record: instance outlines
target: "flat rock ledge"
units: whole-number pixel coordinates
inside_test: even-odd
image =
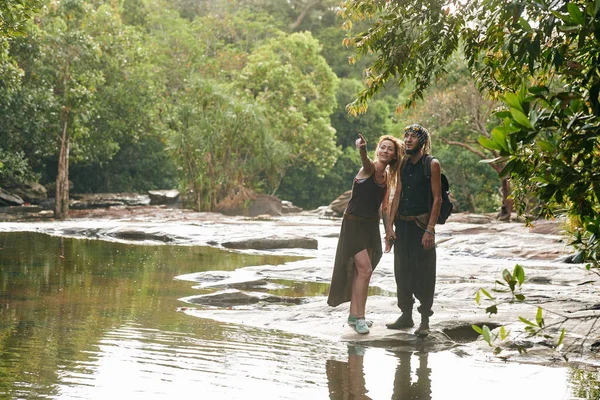
[[[277,249],[292,248],[315,249],[319,248],[317,239],[306,237],[299,237],[277,237],[255,238],[236,241],[228,241],[221,243],[222,246],[229,249],[247,249],[262,250]]]

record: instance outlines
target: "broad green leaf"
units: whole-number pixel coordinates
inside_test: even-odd
[[[585,21],[585,17],[581,10],[579,8],[577,4],[571,2],[567,4],[567,9],[569,14],[574,22],[580,25],[583,25]]]
[[[530,32],[532,31],[532,27],[531,26],[528,22],[528,21],[521,17],[520,19],[519,17],[519,23],[520,25],[525,31]]]
[[[475,296],[475,300],[477,305],[480,305],[480,301],[481,299],[480,295],[480,291],[477,291]]]
[[[510,332],[511,331],[507,331],[504,326],[501,326],[500,329],[500,338],[501,340],[505,340],[508,336]]]
[[[522,294],[515,294],[515,298],[519,301],[521,301],[525,300],[526,297]]]
[[[510,284],[511,281],[513,281],[513,278],[510,272],[506,269],[504,269],[502,273],[502,276],[505,281]]]
[[[544,184],[542,185],[546,185],[550,183],[543,177],[539,176],[535,176],[530,179],[530,182],[534,182]]]
[[[503,122],[503,128],[504,132],[509,133],[521,132],[522,128],[513,122],[515,121],[511,118],[505,118]]]
[[[540,85],[538,86],[533,86],[528,89],[530,93],[537,95],[548,92],[548,88],[546,86]]]
[[[494,128],[491,133],[492,139],[495,143],[496,143],[504,150],[508,152],[508,146],[506,138],[506,135],[500,129]]]
[[[510,111],[500,111],[493,114],[493,115],[500,119],[505,119],[503,118],[509,117],[511,116]]]
[[[486,325],[484,325],[482,329],[482,334],[486,342],[491,345],[491,333],[489,327]]]
[[[519,320],[524,323],[528,325],[533,327],[537,327],[534,323],[528,320],[523,317],[519,316]]]
[[[487,307],[485,311],[486,313],[491,314],[497,314],[498,310],[496,305],[492,305],[494,306]]]
[[[494,296],[493,298],[485,289],[481,288],[480,291],[487,297],[492,300],[494,300]]]
[[[570,16],[571,15],[561,13],[557,11],[553,10],[550,12],[556,17],[567,23],[571,23],[573,22]]]
[[[522,266],[518,264],[516,264],[514,268],[513,275],[519,283],[521,286],[523,283],[525,278],[525,274],[524,270]]]
[[[479,144],[486,148],[499,151],[502,150],[502,147],[494,141],[482,135],[478,139]]]
[[[489,159],[479,160],[479,163],[486,164],[495,164],[500,163],[506,161],[506,157],[505,156],[502,156],[491,159]]]
[[[580,26],[576,26],[560,25],[562,26],[558,26],[557,29],[562,32],[574,32],[579,30],[580,28]]]
[[[543,328],[544,325],[543,314],[542,308],[538,307],[536,318],[537,325],[541,328]]]
[[[537,142],[537,146],[544,151],[552,153],[556,150],[555,146],[551,143],[547,141],[543,140],[538,140]]]
[[[511,107],[509,108],[514,108],[522,112],[523,112],[522,104],[521,103],[517,95],[509,92],[504,97],[505,102]]]
[[[479,326],[475,325],[471,325],[472,329],[478,333],[481,334],[483,333],[483,331]]]
[[[502,177],[508,176],[512,173],[514,168],[517,164],[517,160],[513,158],[512,157],[506,164],[504,168],[500,173],[499,175],[502,179]]]
[[[515,108],[511,108],[511,114],[516,122],[521,125],[528,128],[532,128],[531,124],[529,120],[525,114],[520,110]]]

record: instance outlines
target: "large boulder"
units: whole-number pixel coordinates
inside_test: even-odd
[[[344,212],[351,197],[352,191],[348,190],[341,195],[332,202],[329,206],[330,209],[334,212],[336,216],[342,216]]]
[[[25,203],[23,199],[19,196],[15,194],[9,192],[1,188],[0,189],[0,206],[20,206],[24,204]]]
[[[97,193],[95,194],[73,194],[70,203],[70,207],[74,209],[108,208],[114,206],[144,206],[149,205],[150,199],[148,195],[142,195],[135,193]]]
[[[171,190],[155,190],[147,191],[150,199],[150,205],[172,205],[179,204],[180,200],[180,194],[178,190],[173,189]]]
[[[14,187],[9,190],[14,195],[21,197],[25,203],[35,204],[39,204],[48,198],[48,194],[46,188],[42,185],[38,183],[25,183]]]
[[[282,201],[282,213],[285,214],[298,213],[302,211],[302,208],[299,207],[293,204],[292,202],[288,201]]]
[[[255,217],[265,215],[278,216],[282,216],[282,201],[278,198],[274,196],[262,194],[257,194],[247,201],[248,204],[246,208],[242,202],[236,201],[223,202],[216,206],[216,211],[217,211],[225,215],[234,216],[242,216]]]

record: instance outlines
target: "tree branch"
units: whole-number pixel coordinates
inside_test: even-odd
[[[323,0],[311,0],[313,1],[308,1],[304,8],[298,16],[295,22],[290,25],[290,30],[294,31],[299,27],[310,10],[310,9],[319,4]]]
[[[442,138],[442,141],[447,144],[462,147],[479,156],[479,157],[483,159],[487,159],[488,157],[484,152],[480,150],[475,148],[469,144],[461,142],[448,140],[449,139]]]

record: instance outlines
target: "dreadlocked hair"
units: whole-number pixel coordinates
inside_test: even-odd
[[[405,133],[409,131],[415,133],[419,138],[419,142],[423,151],[423,154],[431,155],[431,138],[430,134],[428,130],[422,126],[418,124],[414,124],[407,126],[404,130]],[[423,140],[420,138],[424,138]]]

